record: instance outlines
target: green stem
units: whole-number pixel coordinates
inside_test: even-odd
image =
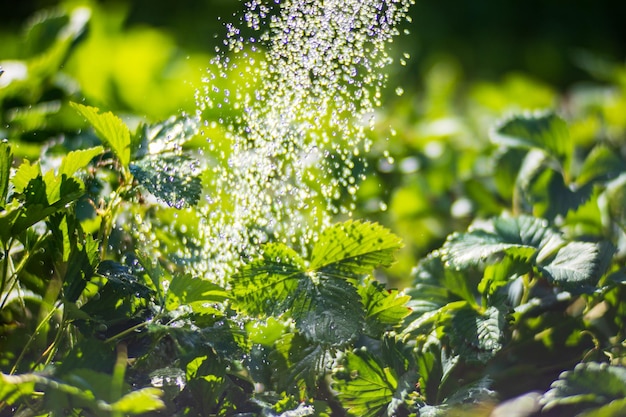
[[[113,375],[111,389],[111,396],[110,398],[112,404],[117,401],[122,397],[123,385],[127,366],[128,354],[127,347],[125,342],[122,342],[117,345],[117,356],[113,371]],[[122,413],[118,411],[112,412],[112,417],[123,417]]]
[[[150,323],[151,322],[147,321],[146,322],[142,322],[123,331],[112,336],[104,341],[105,344],[110,343],[122,337],[150,324]]]
[[[0,310],[4,308],[7,301],[11,292],[14,288],[17,283],[17,277],[20,273],[22,269],[26,266],[32,255],[37,252],[41,244],[48,235],[46,234],[40,236],[33,246],[31,250],[24,255],[17,267],[13,268],[13,270],[10,275],[9,279],[5,282],[6,275],[3,275],[2,290],[0,294],[4,294],[4,298],[0,304]],[[6,273],[8,276],[8,262],[10,262],[9,254],[7,250],[6,257],[7,255],[6,262],[7,266],[6,269]],[[5,288],[6,282],[10,282],[10,287],[4,292]]]
[[[41,330],[50,320],[54,314],[58,310],[58,306],[55,306],[46,316],[39,324],[21,351],[12,368],[9,374],[12,375],[16,372],[19,366],[30,346],[34,341]]]

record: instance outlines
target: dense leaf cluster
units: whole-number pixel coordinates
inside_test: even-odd
[[[431,148],[396,142],[400,169],[389,165],[389,154],[370,165],[378,168],[371,176],[390,186],[389,217],[377,212],[381,222],[391,223],[402,239],[378,223],[358,220],[340,221],[319,233],[319,238],[302,252],[281,241],[264,243],[222,287],[183,268],[202,217],[194,209],[204,201],[203,177],[211,172],[199,157],[199,126],[193,119],[179,116],[148,124],[83,104],[59,69],[80,40],[88,18],[81,7],[66,14],[46,16],[31,28],[34,56],[24,60],[27,76],[9,81],[0,90],[5,140],[0,143],[0,415],[105,416],[139,415],[198,416],[442,416],[447,415],[622,416],[626,411],[625,333],[626,174],[625,133],[626,87],[621,66],[608,81],[610,94],[573,99],[558,111],[518,112],[475,134],[489,139],[464,149],[452,148],[452,138],[464,136],[460,131],[434,139],[433,126],[443,115],[441,97],[431,97],[421,134],[447,150],[438,154]],[[389,289],[384,280],[394,277],[375,270],[408,258],[413,268],[402,290]],[[478,103],[508,101],[483,85],[472,95]],[[364,184],[360,198],[380,204],[385,197]],[[44,137],[33,159],[29,144],[37,133]],[[372,211],[359,201],[355,216]],[[57,37],[37,36],[46,27]],[[63,141],[49,139],[59,133]]]

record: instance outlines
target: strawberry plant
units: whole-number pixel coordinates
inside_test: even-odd
[[[288,239],[274,233],[265,213],[257,223],[243,226],[259,232],[241,246],[227,276],[210,274],[234,247],[223,230],[211,229],[212,216],[240,209],[214,200],[216,165],[233,163],[232,134],[242,109],[207,108],[193,115],[162,116],[173,112],[166,98],[152,107],[129,94],[147,87],[126,73],[106,74],[112,91],[97,82],[81,89],[78,81],[87,77],[73,59],[88,56],[90,48],[129,35],[112,23],[116,18],[95,7],[68,7],[43,14],[27,27],[24,54],[0,73],[0,221],[0,416],[372,416],[622,416],[626,409],[624,282],[626,169],[623,66],[607,63],[595,68],[596,86],[570,91],[566,99],[523,78],[509,78],[500,85],[474,84],[461,103],[454,101],[455,74],[444,65],[426,77],[426,94],[418,106],[399,100],[381,111],[383,119],[403,128],[389,138],[372,126],[373,148],[361,159],[348,160],[357,174],[345,177],[338,163],[330,180],[360,186],[332,197],[353,204],[351,213],[337,211],[334,222],[312,232],[306,223]],[[273,177],[290,169],[284,154],[268,155]],[[309,153],[297,161],[315,166],[316,158],[340,159],[340,152]],[[302,195],[295,192],[268,202],[273,209]],[[501,117],[511,107],[549,107],[553,110],[517,111]],[[138,32],[148,51],[158,49],[144,32]],[[310,199],[311,223],[322,207]],[[167,88],[177,106],[185,101]],[[245,184],[229,192],[249,192]],[[285,190],[297,190],[295,179]],[[18,78],[14,68],[26,69]]]

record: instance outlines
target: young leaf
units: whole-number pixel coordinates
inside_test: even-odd
[[[63,158],[57,174],[61,178],[63,174],[70,178],[79,170],[87,166],[92,159],[103,152],[103,147],[99,146],[87,149],[71,151],[66,155]]]
[[[71,102],[70,106],[83,116],[92,125],[100,139],[108,145],[120,161],[126,168],[130,162],[131,151],[130,146],[130,132],[125,123],[111,112],[101,113],[98,108],[93,107]]]
[[[169,154],[145,158],[129,166],[131,172],[139,184],[156,197],[171,207],[181,208],[197,205],[202,191],[201,179],[195,171],[195,161],[182,155]]]
[[[31,164],[27,159],[21,163],[11,181],[13,184],[15,193],[22,193],[31,181],[41,175],[41,170],[39,162]]]
[[[203,279],[193,277],[189,274],[179,274],[174,277],[170,283],[166,297],[166,308],[171,311],[182,305],[189,306],[195,312],[201,314],[205,312],[212,313],[215,309],[206,306],[210,303],[220,303],[227,299],[227,294],[224,289],[213,283]]]
[[[383,414],[392,400],[398,386],[398,380],[393,371],[381,365],[374,356],[363,350],[355,350],[346,353],[341,365],[335,372],[333,376],[333,387],[342,403],[353,415],[365,417],[377,417]]]
[[[323,231],[313,249],[309,268],[332,276],[341,277],[345,279],[357,279],[361,275],[371,273],[376,266],[390,266],[394,261],[394,252],[402,247],[401,239],[387,229],[375,223],[354,221],[350,221],[334,225]]]
[[[115,412],[120,412],[130,414],[130,415],[146,413],[150,411],[156,411],[165,408],[165,403],[160,399],[164,392],[159,389],[151,387],[147,387],[134,391],[132,391],[125,395],[117,401],[110,405],[110,409]]]
[[[359,291],[365,310],[365,325],[366,333],[375,338],[379,338],[383,332],[399,325],[407,315],[411,312],[406,304],[411,297],[404,295],[400,296],[398,290],[386,290],[384,285],[373,280],[369,280],[366,286],[359,286]]]
[[[559,161],[568,161],[573,151],[573,146],[569,138],[569,130],[565,121],[555,114],[551,112],[540,112],[532,114],[516,115],[502,122],[492,131],[490,136],[492,141],[497,144],[511,147],[526,148],[538,148],[543,150],[554,157]]]

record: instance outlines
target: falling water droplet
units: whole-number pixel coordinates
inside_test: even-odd
[[[200,209],[205,224],[199,228],[201,239],[198,250],[205,262],[194,265],[196,272],[219,281],[233,271],[241,260],[255,251],[257,243],[272,240],[292,242],[304,255],[309,242],[317,240],[317,231],[329,225],[335,213],[351,214],[361,177],[353,171],[370,147],[367,131],[374,129],[374,109],[381,104],[386,77],[382,69],[391,62],[387,49],[396,32],[395,26],[405,17],[412,0],[329,0],[322,2],[303,0],[266,1],[249,0],[239,23],[228,23],[224,46],[218,49],[204,87],[197,94],[198,114],[210,114],[219,122],[215,128],[224,136],[211,144],[217,152],[208,189],[211,201]],[[219,155],[226,145],[230,149],[227,154]],[[242,34],[251,32],[251,36],[244,38]],[[348,202],[340,199],[347,194]],[[207,122],[214,127],[215,120]]]

